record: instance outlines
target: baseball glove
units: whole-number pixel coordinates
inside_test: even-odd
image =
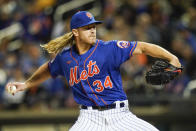
[[[148,84],[157,85],[161,85],[166,84],[170,82],[176,78],[182,71],[183,67],[179,68],[176,67],[170,64],[169,62],[161,60],[157,60],[152,66],[150,70],[146,72],[146,77],[145,75],[146,81]]]

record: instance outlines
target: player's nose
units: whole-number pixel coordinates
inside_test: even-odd
[[[91,33],[94,34],[95,34],[96,30],[93,28],[91,28]]]
[[[96,28],[94,26],[90,28],[91,32],[96,30]]]

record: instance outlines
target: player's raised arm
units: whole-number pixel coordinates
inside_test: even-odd
[[[37,86],[46,80],[51,77],[48,66],[48,62],[47,62],[41,66],[34,72],[30,78],[23,83],[21,82],[11,82],[6,85],[6,90],[10,93],[14,94],[19,91],[23,91],[29,88]]]
[[[169,63],[177,67],[181,67],[181,65],[178,59],[175,55],[172,54],[168,51],[161,47],[157,45],[144,42],[141,42],[139,40],[136,48],[133,53],[133,55],[141,54],[145,53],[143,54],[149,55],[153,57],[164,59],[168,61],[169,61]]]

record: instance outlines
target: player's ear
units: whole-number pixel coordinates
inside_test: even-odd
[[[76,29],[72,29],[72,32],[75,37],[79,35],[78,30]]]

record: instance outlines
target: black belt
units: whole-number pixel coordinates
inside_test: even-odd
[[[98,109],[100,111],[111,109],[117,108],[116,107],[116,103],[114,103],[109,105],[103,106],[91,106],[93,110],[94,109]],[[88,109],[88,106],[81,105],[81,109]],[[124,107],[125,105],[125,103],[123,102],[121,103],[120,104],[120,108]]]

